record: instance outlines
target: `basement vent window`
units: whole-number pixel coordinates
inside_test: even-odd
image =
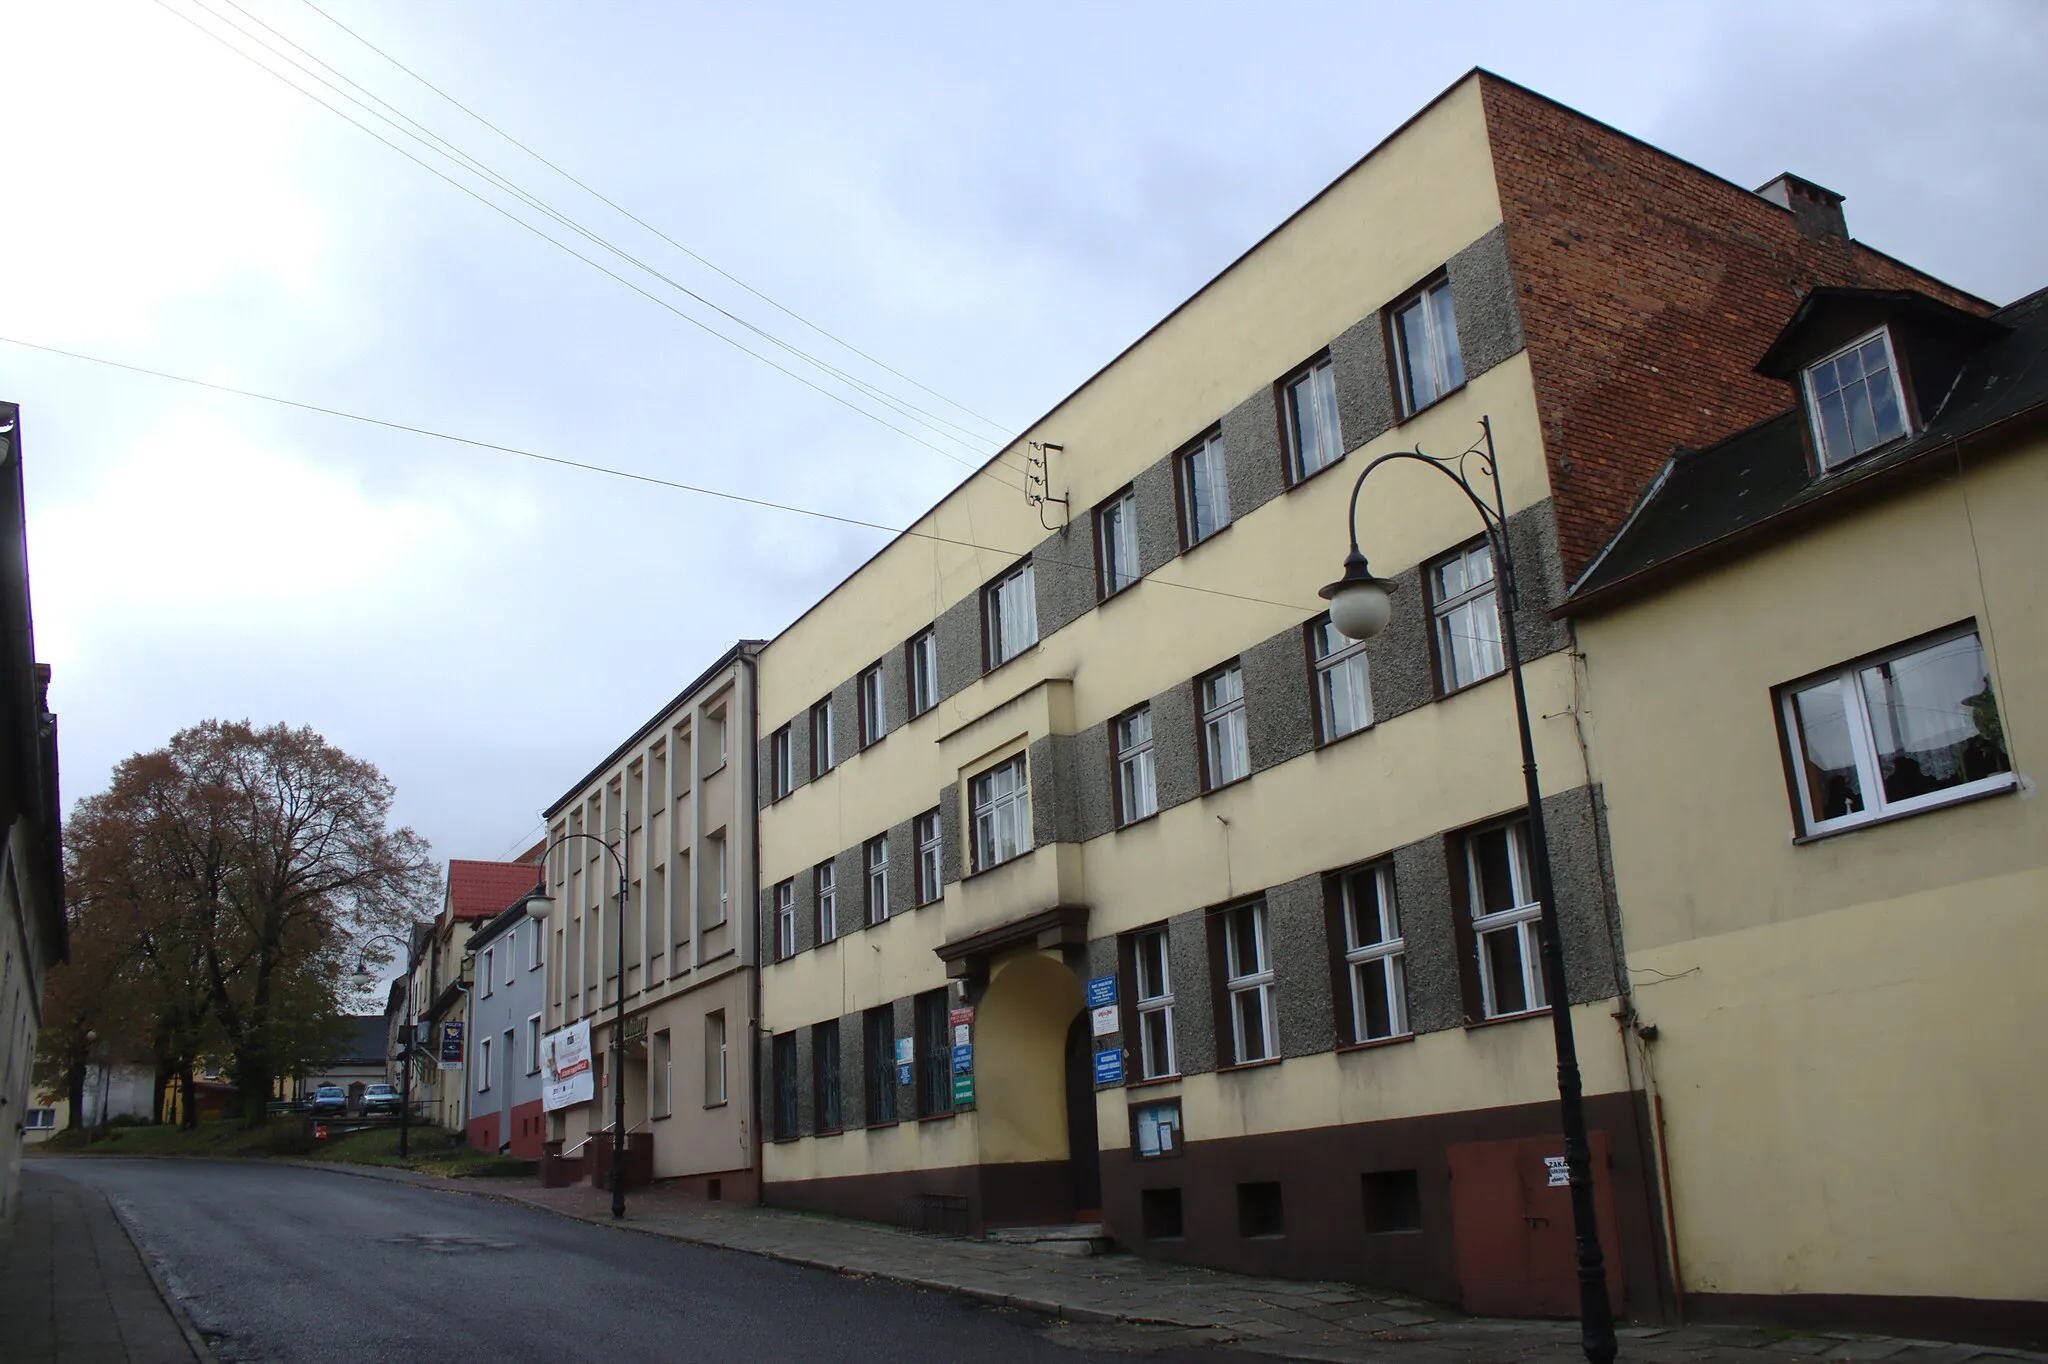
[[[1237,1184],[1239,1235],[1244,1239],[1280,1237],[1285,1234],[1281,1185],[1277,1182]]]
[[[1145,1240],[1180,1239],[1184,1234],[1182,1190],[1178,1187],[1170,1188],[1148,1188],[1140,1191],[1141,1233]]]
[[[1362,1176],[1365,1231],[1373,1234],[1421,1231],[1422,1227],[1421,1207],[1417,1171],[1411,1169],[1367,1173]]]

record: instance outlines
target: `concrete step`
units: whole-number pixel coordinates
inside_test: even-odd
[[[1021,1226],[990,1229],[984,1238],[992,1242],[1016,1245],[1042,1253],[1074,1257],[1085,1257],[1107,1253],[1112,1247],[1112,1241],[1098,1222],[1043,1226]]]

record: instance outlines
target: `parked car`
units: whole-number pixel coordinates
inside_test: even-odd
[[[315,1116],[344,1116],[347,1108],[347,1093],[340,1085],[323,1085],[318,1088],[309,1111]]]
[[[402,1099],[398,1090],[392,1085],[379,1083],[367,1086],[362,1097],[361,1108],[364,1115],[377,1114],[396,1115],[401,1111]]]

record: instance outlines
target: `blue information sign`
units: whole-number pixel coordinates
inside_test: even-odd
[[[897,1082],[899,1086],[909,1086],[912,1082],[912,1065],[902,1064],[897,1067]]]
[[[1095,1053],[1094,1079],[1098,1085],[1119,1084],[1123,1082],[1123,1052],[1121,1048],[1111,1048]]]
[[[1117,1003],[1116,977],[1112,975],[1089,979],[1086,989],[1088,1006],[1092,1009]]]
[[[952,1069],[955,1074],[966,1073],[973,1071],[973,1049],[971,1044],[955,1045],[952,1050]]]

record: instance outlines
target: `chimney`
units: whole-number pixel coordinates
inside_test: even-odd
[[[1842,210],[1843,196],[1790,173],[1783,173],[1755,191],[1760,196],[1793,212],[1802,233],[1816,240],[1831,238],[1848,240],[1845,218]]]

